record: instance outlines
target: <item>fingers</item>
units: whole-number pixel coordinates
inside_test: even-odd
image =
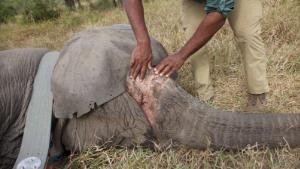
[[[168,60],[163,60],[160,64],[156,66],[154,70],[155,72],[155,74],[162,76],[167,76],[167,77],[174,72],[174,65],[169,63]]]
[[[151,60],[148,64],[148,69],[152,70],[150,69],[154,68],[152,66]]]
[[[163,70],[158,74],[161,76],[165,76],[170,73],[171,70],[172,72],[172,66],[168,65],[166,66],[165,66]]]
[[[141,70],[140,75],[141,76],[139,76],[142,81],[145,77],[145,76],[147,69],[148,65],[147,67],[148,64],[145,65],[144,64]]]
[[[131,69],[135,64],[136,63],[134,59],[132,58],[131,57],[130,64]]]
[[[148,63],[142,65],[141,71],[139,76],[140,80],[144,80],[147,70],[148,69],[152,70],[150,69],[152,69],[151,62],[151,58],[148,62]]]
[[[156,75],[165,76],[167,77],[172,76],[170,75],[177,71],[176,67],[168,63],[162,63],[164,62],[160,63],[158,66],[157,65],[154,69]]]
[[[176,68],[175,70],[174,68],[170,70],[166,75],[166,77],[170,77],[172,74],[176,72]]]
[[[142,67],[141,64],[137,64],[137,66],[136,66],[133,74],[133,78],[135,81],[140,72]]]
[[[148,68],[152,70],[151,61],[149,61],[145,63],[138,63],[138,61],[134,61],[130,63],[130,78],[134,80],[138,77],[139,77],[141,81],[142,80],[144,79]]]
[[[133,61],[130,63],[130,78],[132,79],[134,75],[134,73],[136,69],[137,64],[135,63],[137,62]]]
[[[163,60],[161,63],[157,65],[154,69],[154,71],[156,75],[159,75],[162,71],[167,65]]]

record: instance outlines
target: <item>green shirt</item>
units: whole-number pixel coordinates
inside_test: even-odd
[[[205,8],[206,13],[214,12],[216,11],[221,13],[225,16],[229,16],[228,15],[234,8],[234,0],[194,0],[200,3],[202,3],[206,1]]]

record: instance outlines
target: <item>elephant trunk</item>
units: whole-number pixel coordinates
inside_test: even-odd
[[[263,145],[271,147],[276,147],[287,144],[291,147],[300,147],[300,114],[295,114],[263,113],[265,114],[251,113],[225,112],[215,109],[194,97],[189,94],[179,86],[172,80],[167,78],[155,77],[150,73],[143,82],[133,82],[129,80],[128,87],[131,94],[140,104],[146,115],[151,125],[156,136],[160,142],[170,141],[184,144],[191,147],[200,148],[205,148],[209,145],[216,148],[226,148],[230,149],[243,148],[249,145]]]
[[[300,147],[300,114],[290,114],[268,113],[261,114],[255,113],[217,112],[218,111],[209,113],[203,120],[205,134],[211,139],[211,143],[216,147],[235,148],[240,148],[244,147],[248,145],[264,145],[270,147],[276,147],[287,144],[291,147]]]

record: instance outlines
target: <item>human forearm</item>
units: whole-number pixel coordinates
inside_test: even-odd
[[[130,64],[130,78],[134,79],[135,80],[138,76],[140,80],[143,80],[145,75],[146,74],[148,65],[151,65],[152,56],[151,49],[151,44],[150,39],[147,28],[145,22],[143,5],[141,0],[124,0],[124,3],[126,11],[137,41],[137,44],[132,53]]]
[[[185,45],[178,53],[185,59],[186,59],[194,53],[205,45],[213,36],[224,24],[226,19],[221,13],[217,12],[211,12],[205,17],[194,34],[191,38]]]
[[[142,3],[142,0],[123,0],[128,17],[129,21],[130,22],[136,38],[138,45],[139,43],[141,44],[150,43],[150,39],[149,36],[145,22],[144,15],[144,11]]]
[[[180,68],[184,63],[186,59],[198,50],[208,42],[213,36],[224,24],[226,19],[221,13],[217,12],[210,12],[204,19],[199,26],[196,32],[195,33],[192,37],[179,52],[176,53],[167,57],[162,61],[155,67],[155,73],[157,74],[169,76],[173,73],[179,70]]]

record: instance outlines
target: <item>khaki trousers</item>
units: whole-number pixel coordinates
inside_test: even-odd
[[[266,63],[267,61],[264,44],[260,35],[261,29],[260,21],[262,17],[262,7],[261,0],[235,0],[235,8],[228,17],[229,23],[234,33],[238,46],[242,53],[244,66],[246,74],[248,88],[248,92],[252,94],[260,94],[268,92],[269,90],[268,82],[266,76]],[[196,83],[196,87],[200,98],[204,100],[210,99],[214,94],[214,90],[211,82],[209,68],[209,59],[207,46],[195,53],[191,58],[192,69]],[[183,0],[182,11],[182,21],[186,36],[186,38],[190,38],[195,32],[201,21],[206,16],[204,9],[205,4],[195,2],[195,0]]]

